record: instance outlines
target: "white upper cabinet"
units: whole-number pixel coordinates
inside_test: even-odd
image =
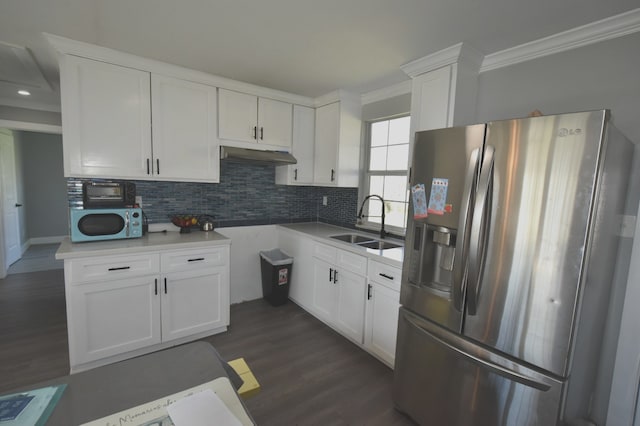
[[[65,55],[61,61],[61,95],[65,176],[80,176],[135,178],[146,177],[147,159],[151,159],[151,108],[150,73],[134,69],[91,60],[69,55]]]
[[[413,106],[411,114],[412,122],[415,120],[415,131],[427,130],[448,127],[451,125],[449,119],[450,95],[452,83],[451,79],[452,69],[450,65],[437,70],[423,74],[414,78],[412,84],[412,94]]]
[[[361,105],[359,100],[341,99],[340,101],[321,106],[316,109],[316,122],[314,160],[314,183],[318,185],[346,187],[358,187],[359,179],[361,131]]]
[[[219,182],[219,145],[217,139],[216,118],[217,114],[216,87],[185,81],[180,79],[152,74],[153,160],[151,168],[156,179],[167,180],[183,180],[213,182]]]
[[[292,137],[292,122],[293,108],[292,104],[225,89],[219,89],[219,139],[252,144],[257,143],[270,146],[291,149]]]
[[[219,156],[216,126],[216,88],[121,66],[65,54],[61,62],[63,138],[65,176],[215,182],[219,182]]]
[[[298,105],[293,105],[293,129],[292,152],[297,161],[295,165],[276,167],[276,184],[302,185],[310,185],[314,183],[314,151],[315,129],[315,109]]]

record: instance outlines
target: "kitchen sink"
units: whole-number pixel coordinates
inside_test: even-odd
[[[382,250],[394,248],[402,247],[401,245],[394,243],[386,241],[379,240],[375,240],[373,241],[367,241],[359,243],[357,243],[357,245],[371,249]]]
[[[367,242],[376,242],[373,238],[356,234],[342,234],[338,235],[334,235],[329,237],[335,239],[345,242],[353,244],[359,244]]]

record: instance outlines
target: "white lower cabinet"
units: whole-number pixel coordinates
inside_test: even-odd
[[[401,270],[370,259],[368,271],[367,302],[366,313],[365,336],[364,344],[366,349],[393,368],[395,356],[398,317],[400,304],[399,297]]]
[[[229,247],[225,245],[204,249],[171,250],[144,254],[92,257],[65,260],[65,282],[71,371],[75,372],[171,346],[226,330],[229,323]]]
[[[161,342],[160,299],[154,293],[158,280],[157,276],[145,276],[114,281],[104,281],[77,285],[67,291],[68,330],[71,367],[90,362],[153,345]]]
[[[363,343],[366,278],[361,271],[366,271],[367,258],[323,244],[316,243],[314,247],[313,274],[313,301],[312,305],[313,313],[359,345]]]
[[[300,233],[280,228],[278,235],[279,247],[294,258],[290,292],[290,298],[304,309],[361,347],[392,368],[394,367],[398,317],[400,304],[399,299],[401,276],[401,269],[373,259],[317,241]]]

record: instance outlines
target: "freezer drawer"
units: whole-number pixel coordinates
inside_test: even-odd
[[[393,392],[396,407],[422,425],[475,426],[491,426],[500,425],[511,426],[542,425],[547,426],[556,424],[559,414],[562,386],[562,382],[516,363],[478,346],[401,308],[400,313]]]

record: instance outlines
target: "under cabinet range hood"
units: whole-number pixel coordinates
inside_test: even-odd
[[[220,159],[225,160],[243,162],[247,163],[262,164],[285,165],[296,164],[297,160],[290,153],[282,151],[268,151],[242,148],[227,146],[220,146]]]

